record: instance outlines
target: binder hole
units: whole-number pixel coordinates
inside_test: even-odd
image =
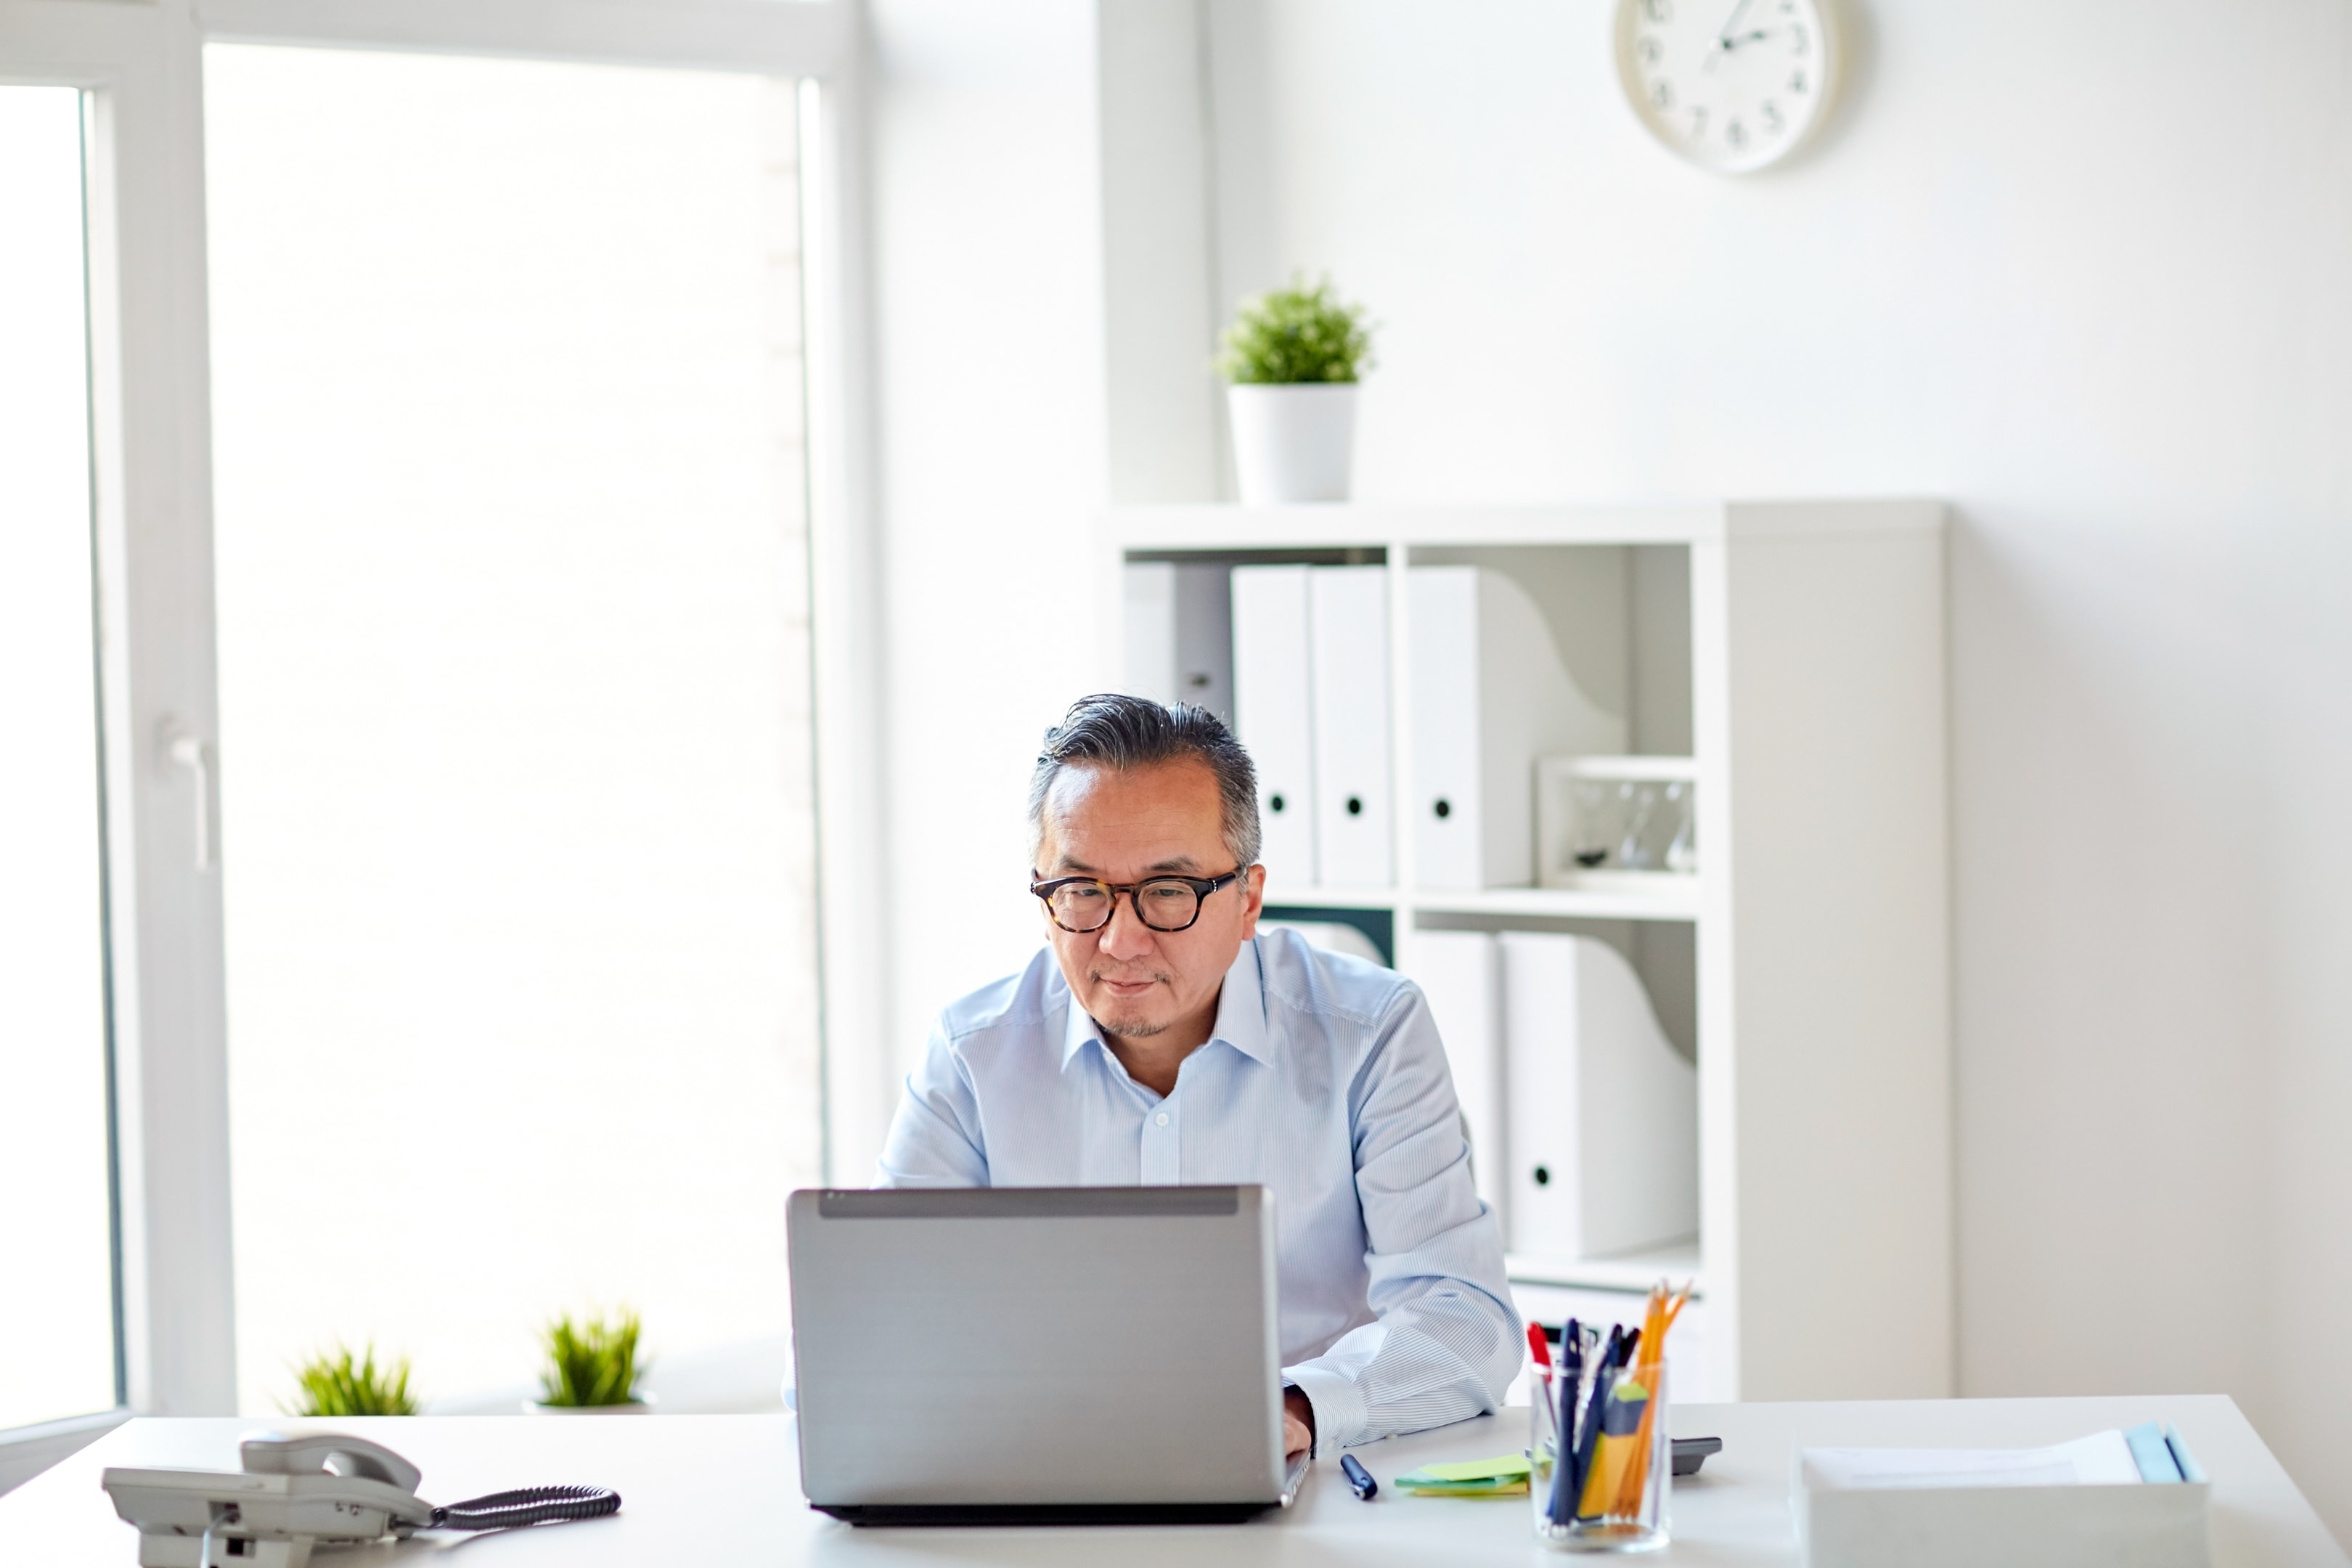
[[[1548,1166],[1538,1164],[1533,1170],[1533,1179],[1538,1186],[1548,1185],[1551,1177]]]
[[[1347,798],[1346,806],[1347,813],[1350,816],[1360,816],[1363,808],[1361,797],[1352,795]]]
[[[1277,793],[1269,797],[1268,805],[1271,811],[1276,814],[1280,814],[1285,810],[1286,803],[1285,798],[1282,795]]]
[[[1449,800],[1440,796],[1434,803],[1433,811],[1436,817],[1443,819],[1450,817],[1452,810]]]

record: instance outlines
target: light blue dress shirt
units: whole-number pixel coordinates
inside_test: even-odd
[[[1259,1184],[1275,1194],[1284,1373],[1313,1404],[1318,1448],[1330,1449],[1493,1411],[1519,1367],[1525,1341],[1507,1287],[1497,1221],[1475,1193],[1443,1046],[1420,990],[1393,971],[1312,947],[1292,931],[1274,930],[1244,944],[1223,985],[1213,1037],[1182,1062],[1174,1090],[1164,1099],[1129,1077],[1073,996],[1049,948],[1020,973],[955,1002],[941,1014],[896,1117],[880,1164],[883,1184],[895,1187]]]

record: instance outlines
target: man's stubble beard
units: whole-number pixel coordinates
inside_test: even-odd
[[[1097,1024],[1106,1034],[1124,1039],[1142,1039],[1157,1036],[1171,1026],[1172,1021],[1114,1023],[1097,1017]],[[1160,983],[1171,983],[1173,977],[1168,973],[1154,973],[1142,977]],[[1107,978],[1099,973],[1091,976],[1098,983]],[[1123,981],[1133,977],[1118,976]]]

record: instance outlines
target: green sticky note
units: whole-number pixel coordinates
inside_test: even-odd
[[[1399,1489],[1406,1495],[1416,1497],[1441,1497],[1468,1499],[1483,1499],[1527,1496],[1531,1489],[1526,1478],[1512,1480],[1469,1484],[1433,1484],[1425,1486],[1405,1486]]]
[[[1479,1460],[1423,1465],[1416,1473],[1440,1481],[1461,1482],[1525,1478],[1530,1474],[1530,1462],[1524,1454]]]

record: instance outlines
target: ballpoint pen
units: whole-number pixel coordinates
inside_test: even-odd
[[[1378,1493],[1378,1484],[1370,1473],[1352,1455],[1343,1454],[1340,1458],[1340,1468],[1350,1488],[1360,1500],[1370,1501]]]
[[[1622,1326],[1612,1326],[1608,1342],[1592,1370],[1591,1393],[1579,1426],[1574,1464],[1565,1497],[1556,1489],[1553,1520],[1563,1524],[1577,1517],[1599,1448],[1604,1412],[1609,1401],[1612,1373],[1623,1363],[1627,1342]]]

